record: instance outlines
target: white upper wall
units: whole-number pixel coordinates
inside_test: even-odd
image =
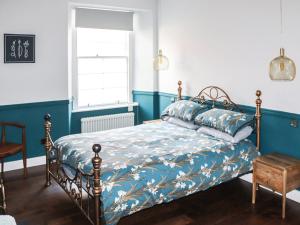
[[[157,91],[157,73],[153,69],[153,58],[157,50],[157,36],[156,29],[152,28],[157,26],[155,18],[156,12],[149,11],[145,12],[139,12],[135,13],[134,22],[134,27],[135,33],[134,40],[135,44],[134,49],[134,59],[135,63],[133,68],[135,76],[133,82],[133,86],[135,90],[150,91]]]
[[[133,68],[135,79],[133,83],[135,89],[144,90],[153,90],[155,85],[152,66],[153,52],[156,45],[156,39],[152,37],[156,29],[156,24],[153,22],[156,15],[157,4],[157,0],[28,0],[24,1],[16,0],[0,0],[0,105],[59,100],[69,99],[68,84],[68,13],[71,4],[133,10],[138,14],[141,19],[142,29],[138,27],[135,33],[138,44],[134,51],[134,55],[137,55],[136,62],[139,66]],[[3,64],[3,33],[11,33],[32,34],[36,34],[36,63],[32,64]]]
[[[58,0],[28,0],[24,1],[16,0],[1,0],[0,3],[0,105],[4,105],[20,103],[57,100],[67,99],[68,94],[67,57],[67,5],[64,1]],[[12,64],[4,64],[3,33],[24,34],[35,34],[36,63]]]
[[[263,93],[263,107],[267,108],[296,113],[300,113],[299,95],[300,81],[300,72],[294,82],[274,82],[269,79],[268,70],[269,62],[275,57],[279,55],[279,50],[281,46],[285,47],[287,56],[291,57],[300,69],[300,29],[299,25],[300,17],[300,1],[296,0],[284,1],[284,19],[285,29],[283,38],[280,37],[280,18],[279,1],[269,0],[229,0],[225,1],[215,0],[191,0],[187,1],[177,0],[161,0],[159,6],[159,46],[170,59],[170,70],[160,72],[159,79],[159,91],[176,93],[176,85],[178,80],[183,80],[183,94],[191,96],[195,95],[204,87],[210,85],[216,85],[224,88],[236,103],[254,106],[255,90],[260,88]]]

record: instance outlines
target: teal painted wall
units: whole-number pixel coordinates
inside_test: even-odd
[[[296,114],[272,110],[267,109],[263,109],[262,112],[261,141],[261,150],[262,154],[264,154],[275,151],[279,152],[296,157],[300,159],[300,127],[295,128],[290,126],[291,119],[295,119],[300,121],[300,115]],[[135,99],[137,99],[143,109],[141,117],[142,121],[147,120],[159,118],[159,116],[164,109],[176,99],[176,94],[171,94],[159,92],[143,92],[135,91],[134,93]],[[246,112],[255,113],[255,107],[241,105],[240,107]],[[153,101],[155,104],[159,107],[153,107]],[[185,96],[184,99],[187,99],[191,97]]]
[[[11,121],[20,122],[26,125],[27,129],[27,149],[29,158],[44,155],[43,147],[39,144],[43,134],[43,115],[49,112],[52,116],[53,126],[53,139],[72,133],[80,133],[80,119],[84,117],[104,115],[128,112],[128,107],[113,109],[97,110],[93,111],[77,112],[72,113],[72,104],[67,100],[62,101],[56,101],[24,104],[4,106],[0,106],[0,121]],[[300,158],[300,128],[294,128],[290,126],[290,120],[293,119],[300,121],[300,115],[296,114],[271,110],[263,109],[262,126],[262,147],[261,151],[263,154],[276,151]],[[176,95],[167,93],[157,92],[134,91],[133,94],[134,101],[139,103],[139,107],[134,107],[135,117],[135,124],[139,124],[146,120],[157,119],[165,107],[172,103],[175,99]],[[13,140],[20,140],[20,135],[14,130],[9,130],[8,135]],[[241,106],[245,111],[255,113],[255,107]],[[20,159],[20,156],[13,156],[8,159],[9,161],[13,160]]]
[[[52,117],[52,136],[54,140],[60,137],[70,134],[80,133],[81,128],[80,124],[83,117],[97,116],[128,112],[128,108],[126,107],[112,109],[96,110],[92,111],[72,112],[72,103],[68,100],[61,101],[57,101],[33,103],[12,105],[4,106],[0,106],[0,121],[18,122],[24,124],[26,127],[27,151],[27,157],[30,158],[44,155],[44,151],[43,146],[39,143],[44,134],[43,124],[44,122],[43,118],[45,114],[50,113]],[[21,133],[16,128],[9,128],[7,131],[7,141],[21,142]],[[135,114],[135,124],[139,123],[138,111],[140,107],[134,106],[133,111]],[[6,161],[11,161],[21,159],[21,154],[20,154],[6,158]]]
[[[147,120],[151,120],[155,118],[159,118],[159,107],[158,103],[159,101],[159,97],[158,92],[135,91],[134,91],[133,92],[133,101],[139,103],[139,121],[140,123]]]
[[[0,121],[4,121],[17,122],[23,123],[26,127],[27,151],[28,158],[40,156],[44,155],[44,151],[43,147],[40,143],[40,139],[43,138],[44,133],[43,126],[44,121],[43,118],[46,113],[50,113],[52,116],[53,131],[52,133],[54,139],[69,134],[69,100],[64,100],[62,101],[56,101],[35,103],[12,105],[4,106],[0,106]],[[21,141],[21,136],[19,131],[15,129],[9,129],[7,135],[7,141]],[[22,155],[17,155],[15,156],[11,156],[6,160],[9,161],[20,159]]]

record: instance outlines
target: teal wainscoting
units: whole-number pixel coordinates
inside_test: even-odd
[[[138,91],[133,91],[133,101],[139,103],[139,123],[142,123],[143,121],[150,120],[157,118],[159,118],[159,97],[158,92]]]
[[[28,158],[40,156],[45,155],[43,147],[40,143],[41,138],[43,138],[44,132],[43,124],[44,122],[43,118],[46,113],[50,113],[52,116],[52,122],[53,130],[52,134],[54,139],[69,134],[69,105],[70,105],[68,100],[64,100],[60,101],[54,101],[34,103],[12,105],[0,106],[0,121],[4,121],[17,122],[24,124],[26,127],[27,151],[27,156]],[[17,129],[8,129],[7,138],[8,141],[21,141],[21,136]],[[11,161],[21,159],[21,155],[8,157],[7,161]]]
[[[43,116],[48,113],[52,115],[52,136],[55,141],[58,138],[69,134],[80,133],[81,127],[81,118],[86,117],[114,114],[128,112],[128,107],[88,111],[72,112],[72,103],[68,100],[64,100],[58,101],[43,102],[23,104],[0,106],[0,121],[18,122],[26,125],[27,138],[27,157],[30,158],[45,155],[43,147],[40,143],[41,138],[43,138],[44,133],[43,122],[44,124]],[[8,141],[21,141],[21,136],[17,129],[13,128],[9,128],[7,133]],[[135,114],[135,124],[139,124],[138,112],[139,110],[139,106],[134,106],[133,111]],[[6,161],[11,161],[21,159],[21,154],[9,157]]]
[[[53,139],[72,133],[80,133],[80,120],[84,117],[105,115],[128,112],[128,107],[100,110],[80,112],[72,112],[71,105],[69,100],[57,101],[0,106],[0,121],[10,121],[19,122],[25,124],[27,129],[27,146],[28,158],[45,155],[43,148],[40,144],[40,140],[43,136],[43,115],[49,112],[52,116],[53,127],[52,130]],[[292,119],[300,121],[300,115],[291,113],[277,111],[273,110],[263,109],[262,126],[262,147],[261,152],[264,154],[274,151],[276,151],[300,158],[300,127],[294,128],[289,124]],[[140,104],[134,107],[135,119],[135,124],[139,124],[146,120],[157,119],[163,110],[176,99],[176,95],[172,94],[157,92],[133,91],[133,95],[134,101]],[[8,136],[13,138],[13,140],[20,139],[15,129],[8,130]],[[241,106],[245,111],[255,113],[254,105],[252,106]],[[20,159],[20,156],[12,156],[8,160],[13,160]]]
[[[89,111],[85,111],[73,112],[71,114],[71,133],[73,134],[80,133],[81,131],[81,118],[98,116],[114,114],[123,113],[127,113],[128,111],[128,107],[120,107],[122,108],[105,109]],[[138,114],[139,108],[138,106],[134,106],[133,109],[134,114],[135,112],[135,124],[139,124],[139,118]]]
[[[296,157],[300,159],[300,127],[295,128],[290,125],[291,120],[296,120],[300,123],[300,115],[298,114],[266,109],[262,109],[261,142],[261,150],[262,154],[266,154],[275,151],[279,152]],[[167,106],[173,102],[177,95],[173,94],[163,93],[159,92],[159,110],[158,114],[160,114]],[[249,106],[240,105],[241,109],[249,113],[255,113],[255,105]],[[185,96],[184,99],[188,99],[191,97]]]

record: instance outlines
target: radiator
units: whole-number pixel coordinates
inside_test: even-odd
[[[81,121],[81,132],[84,133],[94,132],[101,131],[118,128],[133,126],[134,124],[134,113],[124,113],[120,114],[115,114],[102,116],[92,117],[82,118]]]

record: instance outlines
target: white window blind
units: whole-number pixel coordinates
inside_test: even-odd
[[[132,31],[133,29],[133,12],[116,11],[106,10],[102,10],[83,8],[76,8],[75,25],[76,27],[85,28],[109,29],[116,30],[123,30]]]

